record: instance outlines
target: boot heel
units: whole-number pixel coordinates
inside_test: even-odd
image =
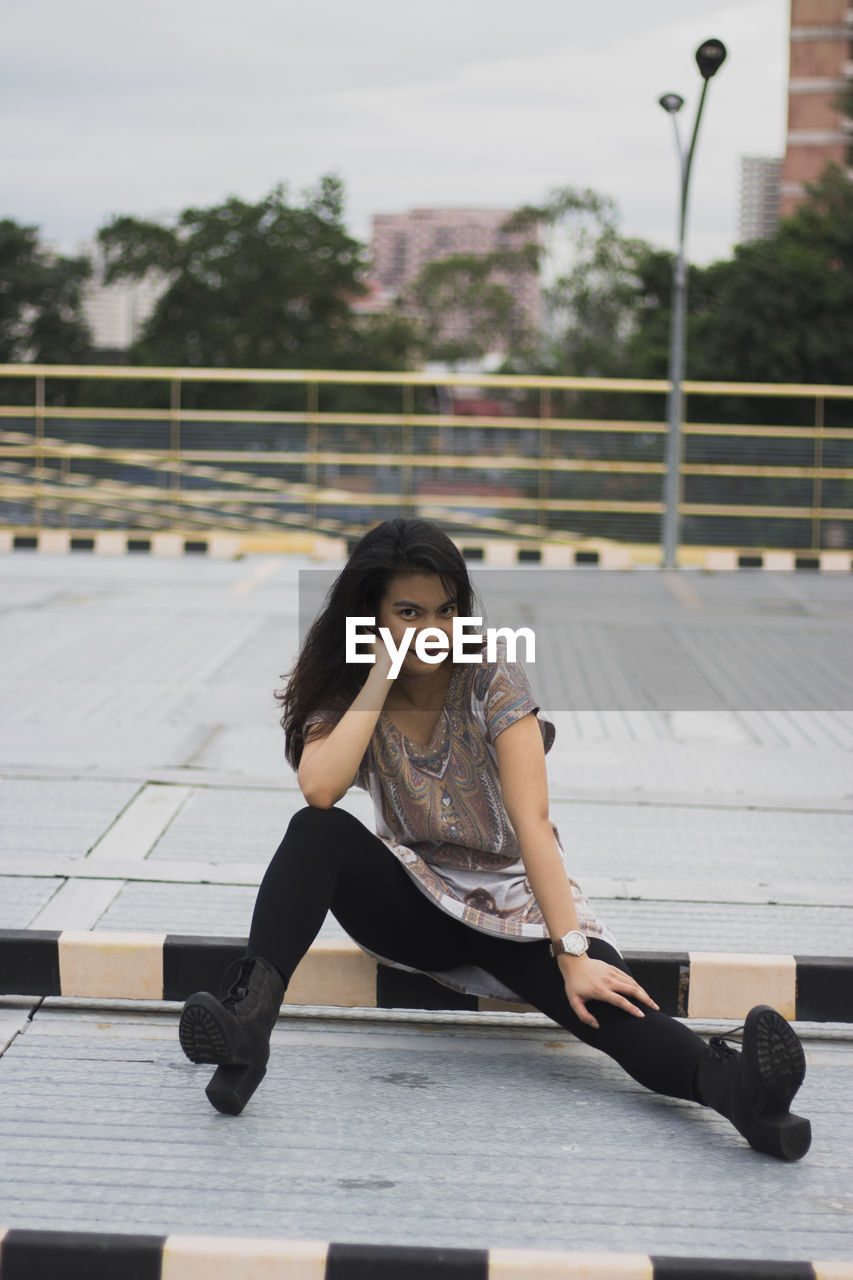
[[[750,1144],[753,1148],[767,1154],[791,1161],[799,1159],[808,1151],[811,1141],[811,1126],[808,1120],[790,1113],[778,1115],[767,1115],[756,1120],[749,1126],[747,1137]]]
[[[266,1067],[256,1064],[251,1065],[230,1065],[220,1066],[214,1074],[205,1091],[210,1103],[221,1113],[239,1115],[260,1084],[266,1073]]]

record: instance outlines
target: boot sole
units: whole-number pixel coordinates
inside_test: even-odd
[[[214,1064],[228,1066],[232,1065],[232,1054],[228,1036],[217,1015],[218,1001],[207,993],[200,993],[185,1004],[179,1023],[179,1042],[184,1053],[191,1062],[198,1064]]]
[[[771,1006],[756,1006],[747,1016],[744,1032],[744,1047],[754,1034],[754,1059],[767,1100],[767,1111],[774,1113],[786,1112],[792,1099],[804,1080],[806,1067],[804,1051],[795,1033],[786,1020]]]
[[[809,1120],[788,1112],[789,1105],[804,1079],[806,1067],[805,1055],[797,1036],[786,1020],[771,1006],[756,1006],[747,1016],[744,1031],[744,1050],[749,1042],[766,1100],[765,1113],[750,1124],[746,1137],[754,1149],[790,1161],[800,1159],[808,1151],[811,1141],[811,1126]]]

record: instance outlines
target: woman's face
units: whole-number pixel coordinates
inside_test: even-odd
[[[441,662],[448,661],[452,644],[452,622],[457,613],[456,597],[437,574],[421,572],[408,572],[398,574],[391,578],[379,606],[377,624],[390,630],[395,645],[399,647],[407,628],[414,628],[415,632],[401,668],[401,674],[422,675],[438,669],[441,664],[424,662],[414,653],[418,632],[434,628],[448,636],[448,650]],[[427,652],[439,653],[439,644],[424,643]]]

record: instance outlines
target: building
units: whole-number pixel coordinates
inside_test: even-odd
[[[850,119],[853,110],[845,109],[840,99],[853,85],[853,11],[850,0],[791,0],[791,15],[787,145],[782,174],[781,193],[781,215],[788,216],[804,198],[806,184],[816,181],[827,164],[833,162],[849,171],[853,160],[853,126]]]
[[[512,211],[486,208],[422,208],[399,214],[378,214],[373,217],[371,247],[373,284],[378,293],[389,299],[404,293],[426,265],[456,255],[484,256],[502,250],[522,248],[531,238],[531,232],[508,232],[503,228]],[[515,301],[518,319],[534,332],[538,331],[541,321],[541,295],[538,272],[529,269],[511,274],[496,272],[494,277],[508,288]],[[451,328],[457,337],[461,321],[458,316]]]
[[[778,224],[780,207],[780,190],[782,163],[781,158],[761,157],[742,157],[740,163],[740,195],[739,240],[743,243],[773,238]]]
[[[93,275],[85,287],[83,299],[83,313],[91,331],[94,347],[100,351],[125,352],[136,341],[167,286],[167,282],[163,277],[151,275],[141,280],[123,280],[107,285],[103,283],[105,261],[103,251],[97,241],[88,241],[79,246],[79,252],[89,257],[93,266]]]

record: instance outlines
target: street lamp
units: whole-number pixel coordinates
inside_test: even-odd
[[[727,52],[724,44],[716,39],[708,39],[697,49],[695,57],[703,82],[689,147],[685,154],[678,127],[677,116],[685,101],[676,93],[663,94],[658,103],[672,117],[680,170],[680,207],[678,225],[678,250],[673,273],[672,310],[669,357],[668,429],[663,500],[664,507],[663,530],[663,568],[676,568],[678,540],[678,513],[680,482],[681,425],[683,412],[682,384],[685,368],[687,275],[685,256],[685,236],[689,182],[699,126],[709,82],[725,60]]]

